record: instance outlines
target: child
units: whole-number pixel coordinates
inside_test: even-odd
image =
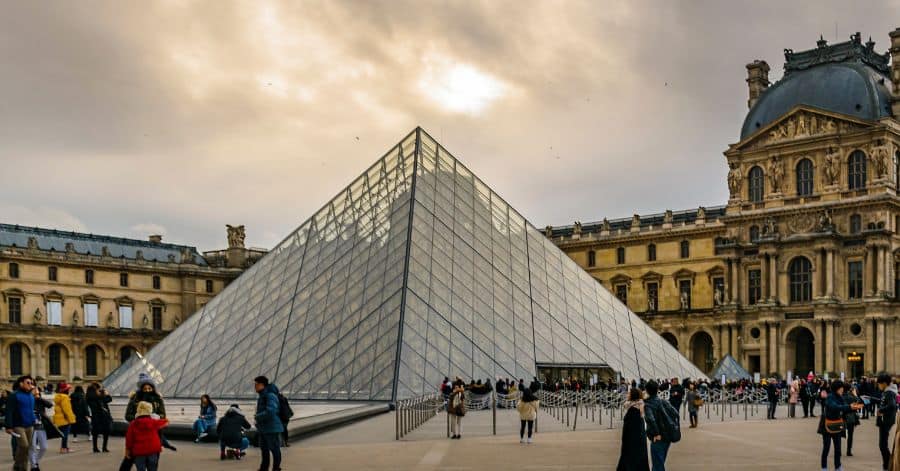
[[[168,425],[168,419],[156,419],[151,417],[153,407],[150,403],[142,401],[137,404],[135,418],[129,425],[126,434],[126,457],[133,459],[138,471],[157,471],[162,446],[159,436],[159,430]]]

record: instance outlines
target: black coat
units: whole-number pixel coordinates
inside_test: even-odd
[[[219,421],[217,427],[217,434],[221,442],[227,446],[233,448],[240,448],[243,436],[242,430],[249,430],[251,427],[245,416],[231,408],[226,413]]]
[[[89,422],[90,416],[90,412],[84,393],[75,392],[70,395],[72,409],[76,419],[76,422],[73,426],[73,431],[77,433],[90,433],[90,426]]]
[[[110,434],[113,420],[111,414],[108,404],[113,400],[109,395],[100,396],[94,389],[89,389],[87,395],[86,401],[91,414],[91,425],[94,434]]]
[[[647,441],[645,433],[644,421],[638,409],[630,406],[624,417],[620,458],[617,467],[617,471],[649,471],[649,467],[647,445]]]

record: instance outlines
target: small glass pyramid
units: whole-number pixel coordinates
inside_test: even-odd
[[[729,354],[726,354],[718,363],[712,372],[710,377],[716,380],[720,380],[723,374],[727,380],[731,381],[752,378],[753,376],[748,372],[738,363],[736,359]]]
[[[152,374],[164,396],[194,398],[206,393],[222,398],[254,398],[252,377],[265,374],[291,399],[390,401],[434,391],[442,377],[484,378],[534,376],[537,364],[606,365],[627,378],[703,377],[702,373],[484,184],[421,128],[417,128],[271,251],[142,358],[135,356],[106,378],[107,389],[119,396],[132,391],[140,371]]]

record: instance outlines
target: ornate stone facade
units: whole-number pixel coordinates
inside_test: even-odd
[[[152,236],[145,241],[0,224],[0,376],[8,380],[25,373],[53,382],[64,380],[78,382],[102,379],[133,352],[144,353],[219,292],[265,252],[260,249],[243,249],[241,266],[229,267],[225,252],[211,252],[203,257],[192,247],[163,243],[161,236]]]
[[[671,212],[581,225],[579,238],[570,237],[571,227],[548,229],[549,237],[706,372],[723,356],[731,353],[750,373],[827,372],[851,376],[900,369],[898,310],[900,306],[900,187],[900,125],[895,104],[900,103],[900,28],[892,33],[893,70],[888,68],[887,54],[875,54],[873,42],[863,44],[858,33],[845,43],[830,46],[821,39],[815,49],[798,53],[786,49],[786,77],[769,87],[767,64],[758,60],[748,66],[751,108],[740,141],[723,152],[729,169],[727,180],[730,198],[725,206],[707,209],[701,219],[696,211]],[[833,89],[818,97],[801,90],[804,79],[823,83],[848,70],[885,78],[862,90]],[[884,101],[871,109],[856,101],[859,96],[875,96]]]

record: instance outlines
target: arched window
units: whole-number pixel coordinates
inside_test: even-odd
[[[749,172],[748,177],[748,199],[752,202],[760,202],[763,200],[764,190],[764,174],[762,169],[758,166],[754,166]]]
[[[685,240],[680,242],[680,254],[681,258],[689,258],[690,256],[690,245],[689,241]]]
[[[48,350],[48,374],[54,376],[58,376],[62,375],[62,347],[58,344],[52,344]]]
[[[854,214],[850,216],[850,234],[859,234],[862,230],[862,222],[860,214]]]
[[[810,196],[813,192],[813,184],[814,180],[813,165],[809,159],[805,158],[799,161],[796,166],[796,187],[798,196]]]
[[[754,225],[749,228],[749,239],[751,243],[756,243],[759,239],[759,226],[755,225]]]
[[[804,257],[796,257],[789,263],[790,295],[790,302],[806,302],[811,301],[812,285],[812,266],[810,261]]]
[[[648,261],[656,261],[657,257],[657,253],[656,246],[655,244],[649,244],[647,247],[647,257]]]
[[[85,271],[85,283],[88,284],[94,284],[94,272],[92,269],[88,269],[86,270]]]
[[[9,360],[10,376],[19,376],[23,374],[24,353],[25,349],[22,343],[15,343],[10,345],[9,350]]]
[[[861,150],[856,150],[851,153],[848,160],[848,181],[850,190],[863,189],[866,187],[866,156]]]
[[[98,376],[98,359],[100,356],[100,348],[96,345],[91,345],[86,348],[85,353],[85,376]]]

